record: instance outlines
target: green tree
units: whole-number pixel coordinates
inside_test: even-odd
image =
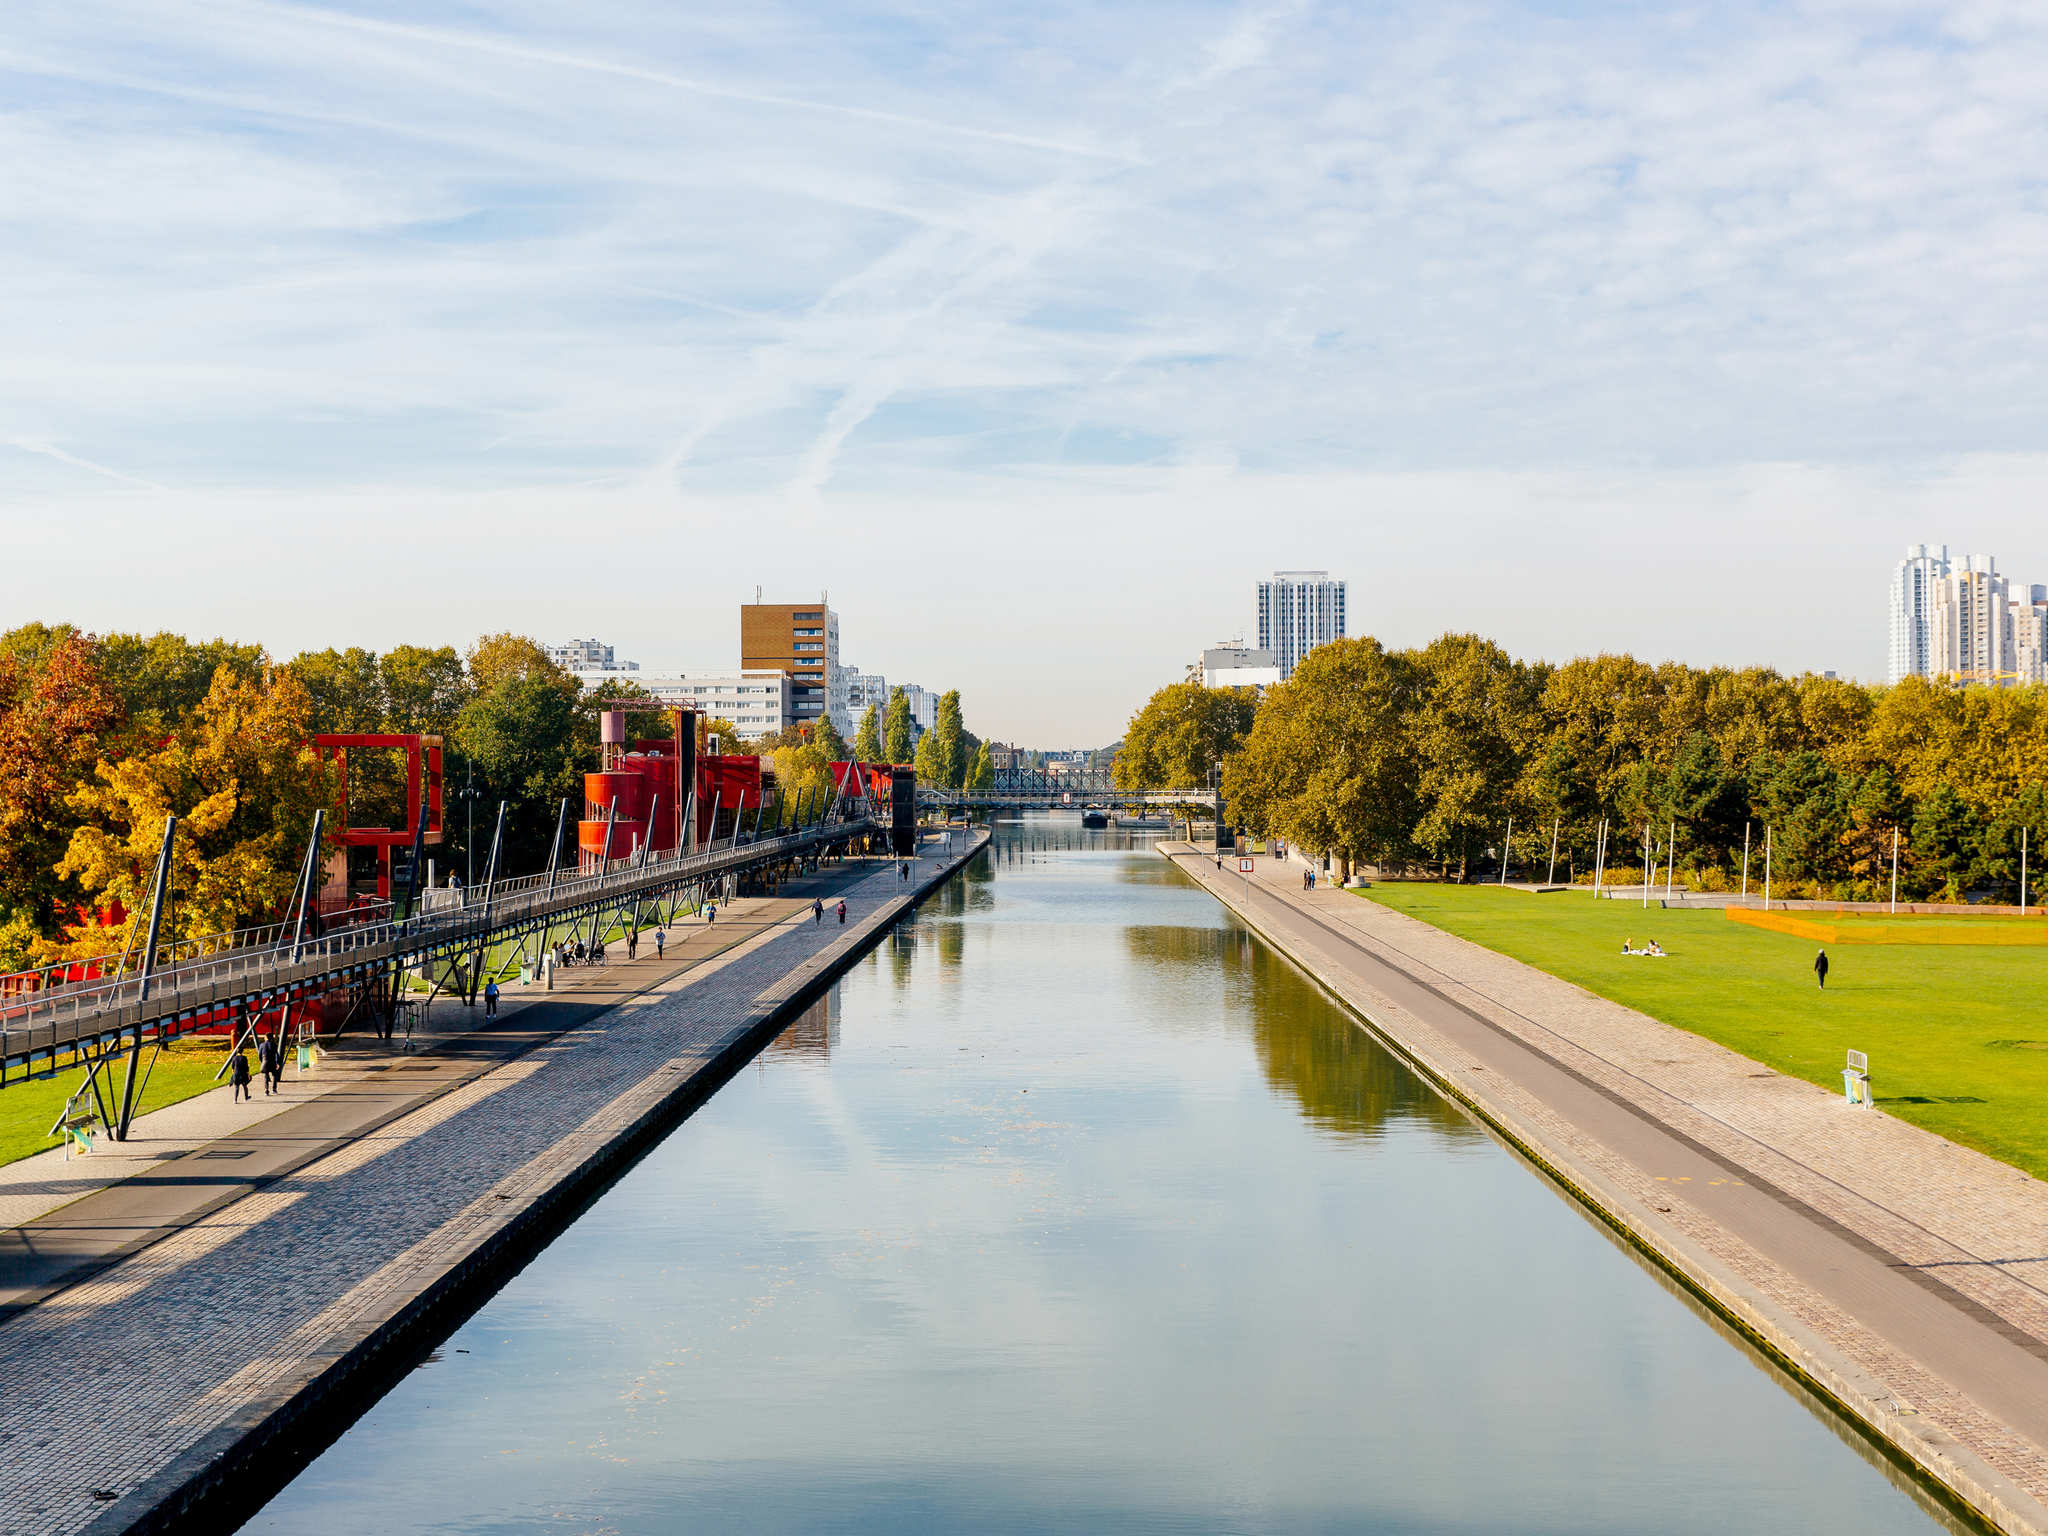
[[[305,653],[294,658],[289,667],[306,690],[311,702],[311,725],[315,734],[367,734],[386,730],[387,711],[383,678],[377,655],[353,646],[345,651],[329,650]]]
[[[469,697],[470,685],[462,657],[453,646],[427,647],[400,644],[382,655],[380,669],[384,706],[383,730],[394,733],[449,735]]]
[[[1499,841],[1509,820],[1519,808],[1516,792],[1524,769],[1523,755],[1533,742],[1539,680],[1498,646],[1475,635],[1444,635],[1415,658],[1425,683],[1410,729],[1418,762],[1417,793],[1422,813],[1413,831],[1416,843],[1446,864],[1455,860],[1463,873],[1472,850]]]
[[[2003,803],[1984,830],[1980,851],[1983,877],[2007,889],[2014,900],[2018,899],[2024,849],[2029,905],[2033,904],[2041,885],[2038,875],[2042,862],[2041,837],[2048,824],[2048,785],[2033,779]]]
[[[845,740],[828,715],[820,717],[816,722],[812,740],[826,755],[826,761],[843,762],[852,760],[851,752]]]
[[[892,690],[885,722],[885,744],[889,761],[895,764],[904,764],[912,761],[915,733],[906,691],[899,687]]]
[[[505,843],[500,855],[500,875],[517,875],[545,866],[561,800],[582,801],[582,774],[597,767],[595,715],[574,677],[550,662],[538,646],[520,636],[485,636],[469,656],[474,689],[455,721],[451,744],[458,760],[447,770],[451,790],[466,792],[474,775],[475,804],[456,811],[453,797],[445,846],[450,865],[473,854],[475,879],[484,877],[499,801],[507,806]],[[474,814],[476,847],[469,848],[471,809]]]
[[[130,718],[152,717],[165,728],[175,729],[208,699],[217,674],[224,666],[240,681],[257,682],[269,664],[261,646],[238,644],[221,638],[196,643],[165,631],[146,639],[138,634],[110,634],[100,642],[99,665]]]
[[[913,762],[917,778],[920,783],[935,787],[945,787],[942,776],[944,769],[943,757],[937,732],[933,730],[925,733],[919,740],[915,750]]]
[[[882,761],[883,750],[880,705],[871,703],[863,715],[853,745],[854,757],[863,762],[873,763]]]
[[[1212,688],[1185,680],[1159,689],[1130,720],[1114,765],[1114,783],[1121,789],[1203,788],[1209,784],[1211,771],[1240,747],[1252,729],[1258,703],[1254,689]]]
[[[939,698],[932,735],[937,739],[935,766],[941,777],[936,781],[947,788],[958,789],[964,781],[968,762],[960,695],[958,690],[949,690]]]
[[[987,791],[993,787],[995,775],[988,744],[984,742],[979,745],[968,774],[965,787],[972,791]]]
[[[1982,830],[1963,799],[1946,780],[1940,780],[1920,799],[1912,830],[1912,865],[1918,886],[1943,900],[1956,901],[1970,888],[1979,872]]]
[[[1842,839],[1850,827],[1847,790],[1840,774],[1823,754],[1808,750],[1760,760],[1760,767],[1767,769],[1757,792],[1756,814],[1770,827],[1779,877],[1820,883],[1846,874],[1847,862]]]

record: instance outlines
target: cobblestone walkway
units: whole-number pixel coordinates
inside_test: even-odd
[[[1250,885],[1179,843],[1163,845],[1177,865],[1230,905],[1617,1222],[1633,1232],[1843,1404],[1984,1513],[2013,1530],[2048,1531],[2048,1184],[1884,1114],[1856,1110],[1831,1093],[1341,889],[1299,890],[1300,866],[1261,858]]]
[[[480,1234],[504,1222],[663,1103],[830,954],[911,891],[888,862],[844,891],[850,922],[786,925],[707,975],[688,974],[621,1005],[51,1298],[0,1327],[0,1531],[9,1535],[123,1528],[187,1472],[193,1457],[272,1409],[474,1249]],[[918,883],[938,873],[929,850]]]

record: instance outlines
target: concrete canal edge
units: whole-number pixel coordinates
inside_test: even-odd
[[[1462,1106],[1500,1139],[1819,1398],[1953,1512],[1988,1529],[2028,1536],[2048,1536],[2048,1513],[2033,1496],[1969,1449],[1897,1406],[1893,1391],[1848,1358],[1833,1342],[1784,1310],[1758,1286],[1737,1272],[1504,1102],[1458,1076],[1427,1042],[1377,1017],[1300,944],[1291,943],[1250,907],[1228,878],[1211,878],[1203,858],[1176,858],[1164,843],[1154,846],[1169,863],[1193,880],[1448,1098]]]
[[[746,1065],[783,1025],[818,998],[897,924],[983,850],[991,834],[971,831],[962,849],[919,875],[923,877],[765,991],[709,1048],[665,1064],[420,1243],[403,1287],[384,1291],[298,1365],[251,1394],[230,1419],[113,1502],[85,1530],[87,1536],[222,1530],[245,1520],[333,1442],[416,1364],[433,1344],[471,1315],[652,1148]]]

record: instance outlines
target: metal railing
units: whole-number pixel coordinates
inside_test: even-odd
[[[494,934],[513,931],[602,902],[703,880],[795,855],[882,827],[877,819],[865,815],[742,843],[737,833],[698,853],[674,851],[610,859],[602,870],[533,875],[461,891],[461,905],[420,911],[408,918],[358,924],[294,942],[289,925],[272,924],[184,942],[195,946],[222,940],[222,947],[155,970],[148,978],[131,975],[63,984],[0,1002],[0,1067],[20,1063],[163,1020],[209,1014],[257,994],[317,990],[324,980],[421,956],[488,943]]]

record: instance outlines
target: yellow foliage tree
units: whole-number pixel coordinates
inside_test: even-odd
[[[312,702],[304,686],[288,671],[268,671],[255,679],[221,667],[204,700],[177,731],[155,748],[98,764],[94,781],[75,790],[69,803],[86,821],[73,835],[58,872],[77,880],[95,914],[109,912],[116,900],[135,913],[145,913],[166,816],[179,817],[172,853],[167,939],[190,939],[276,918],[291,898],[315,810],[326,808],[334,827],[335,777],[309,745]],[[69,930],[68,954],[104,953],[109,931],[90,924]]]

